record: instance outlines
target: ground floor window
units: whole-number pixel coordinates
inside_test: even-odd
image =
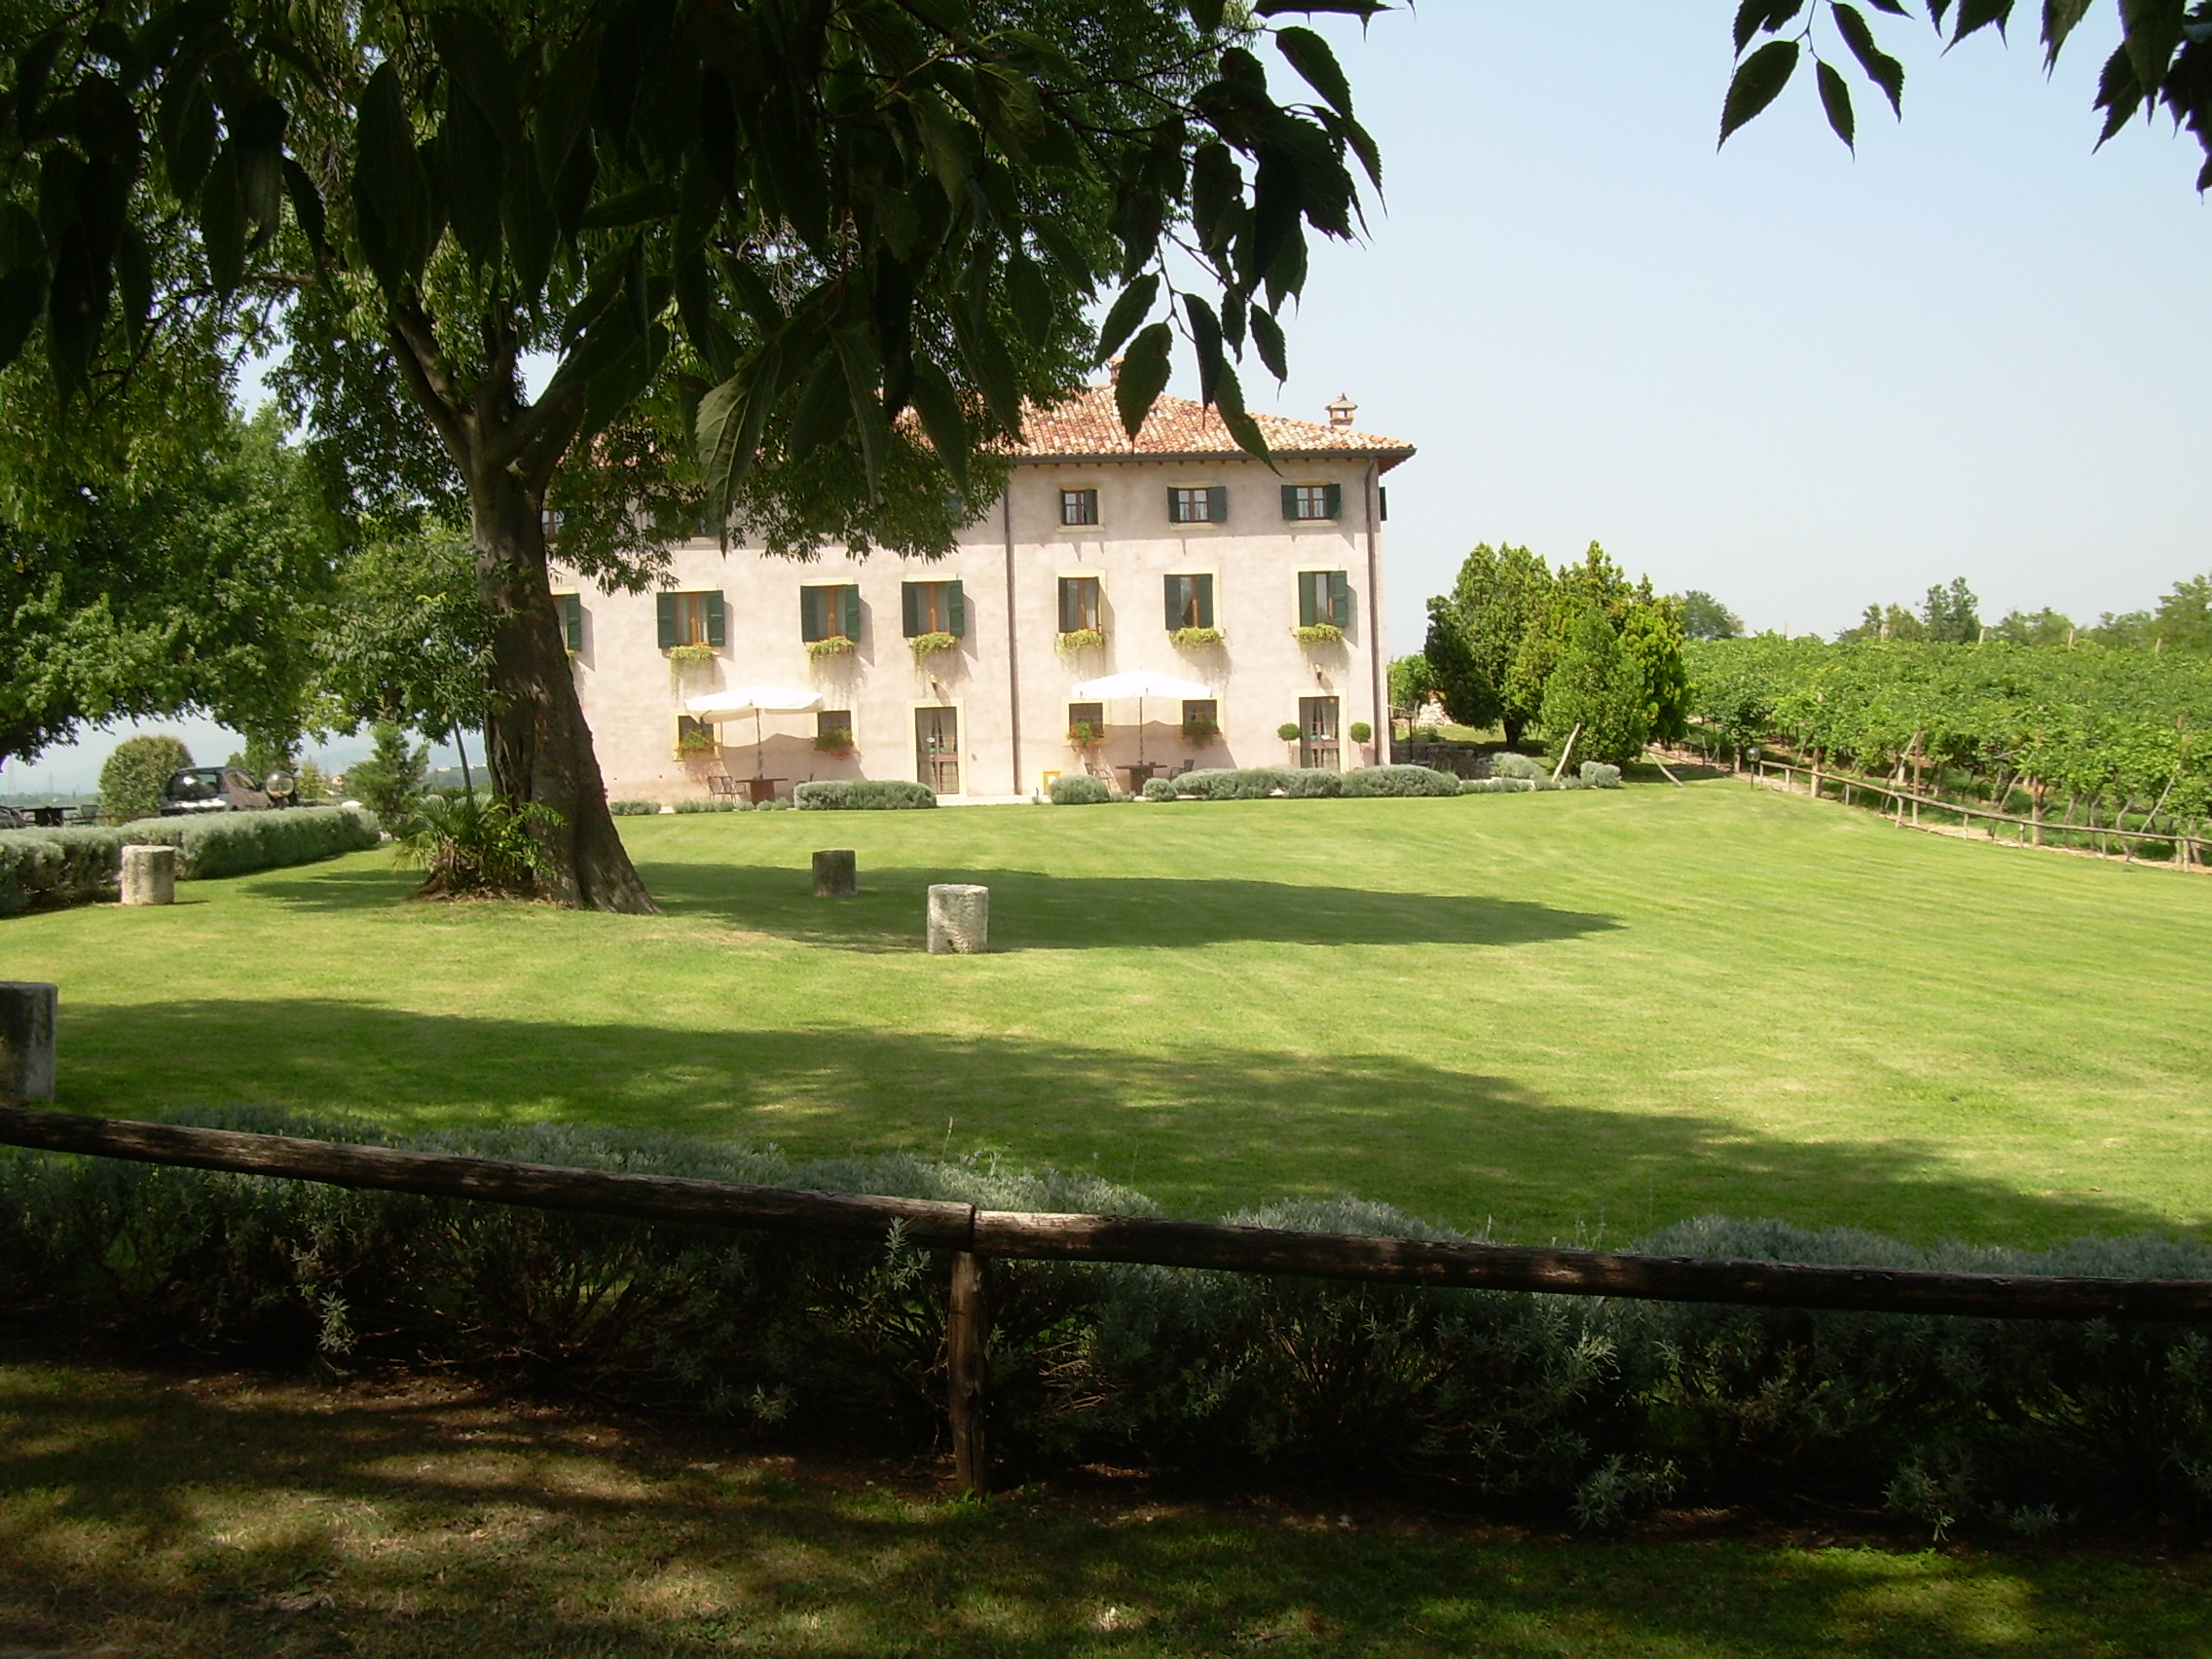
[[[1339,699],[1332,696],[1301,698],[1300,703],[1300,766],[1339,770]]]
[[[818,711],[813,747],[817,752],[837,756],[850,755],[854,748],[852,711],[844,709]]]
[[[1071,747],[1088,755],[1103,742],[1106,732],[1103,702],[1070,702],[1067,706],[1067,739]]]
[[[676,751],[679,758],[711,758],[719,754],[719,732],[714,723],[685,715],[678,717]]]
[[[1214,741],[1220,736],[1218,702],[1212,699],[1189,699],[1182,702],[1182,735],[1187,743],[1201,747]]]

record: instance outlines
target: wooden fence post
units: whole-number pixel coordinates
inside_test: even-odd
[[[952,1256],[947,1335],[947,1361],[950,1426],[954,1450],[956,1478],[966,1491],[979,1496],[988,1492],[989,1468],[986,1422],[988,1355],[987,1348],[988,1318],[982,1258],[969,1251],[955,1251]]]

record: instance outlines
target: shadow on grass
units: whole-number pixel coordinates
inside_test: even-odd
[[[2201,1651],[2208,1573],[2201,1556],[2139,1563],[2100,1556],[1791,1548],[1752,1539],[1604,1540],[1406,1518],[1346,1496],[1261,1506],[1192,1503],[1156,1491],[1030,1490],[986,1506],[937,1500],[929,1477],[870,1463],[815,1473],[718,1446],[711,1429],[682,1432],[510,1407],[458,1393],[327,1389],[266,1379],[191,1381],[16,1361],[0,1374],[0,1636],[8,1651],[127,1652],[146,1659],[322,1653],[699,1659],[739,1649],[866,1659],[921,1652],[1031,1656],[1223,1653],[1429,1656],[1695,1653],[2040,1656]]]
[[[1009,868],[864,866],[858,899],[817,901],[806,867],[648,862],[638,866],[649,891],[669,914],[711,917],[743,929],[859,951],[911,950],[922,935],[928,885],[945,881],[981,883],[991,889],[991,944],[998,951],[1118,947],[1185,947],[1234,941],[1313,944],[1432,944],[1509,945],[1564,940],[1621,926],[1611,917],[1506,899],[1239,879],[1070,876]],[[389,905],[409,892],[409,878],[380,871],[347,870],[299,881],[265,883],[261,891],[294,908],[353,912]]]
[[[62,1106],[128,1117],[205,1103],[257,1102],[314,1112],[351,1111],[403,1129],[552,1120],[782,1145],[803,1159],[898,1150],[933,1156],[991,1147],[1023,1163],[1088,1168],[1144,1191],[1176,1211],[1206,1214],[1284,1196],[1345,1193],[1393,1202],[1432,1220],[1527,1240],[1601,1227],[1608,1244],[1688,1216],[1716,1212],[1933,1236],[2024,1243],[2084,1235],[2171,1231],[2167,1220],[2112,1195],[2032,1193],[1964,1170],[1937,1141],[1808,1142],[1759,1132],[1734,1118],[1691,1113],[1614,1112],[1555,1101],[1523,1082],[1433,1064],[1414,1054],[1333,1056],[1178,1045],[1172,1009],[1117,1011],[1115,1018],[1162,1020],[1155,1051],[826,1024],[798,1029],[556,1023],[387,1010],[331,999],[245,1000],[63,1006]]]

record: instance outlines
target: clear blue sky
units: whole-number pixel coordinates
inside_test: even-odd
[[[1387,613],[1394,651],[1418,647],[1423,608],[1475,541],[1517,540],[1560,562],[1594,540],[1667,590],[1710,589],[1756,627],[1833,633],[1872,601],[1915,602],[1930,584],[1965,574],[1988,617],[2049,604],[2080,618],[2149,606],[2179,577],[2212,569],[2212,522],[2201,489],[2212,468],[2212,333],[2200,325],[2212,257],[2212,208],[2195,196],[2196,144],[2137,125],[2095,156],[2094,76],[2118,36],[2113,0],[2100,0],[2047,82],[2029,3],[2009,47],[1989,30],[1943,55],[1924,19],[1874,19],[1907,71],[1902,123],[1853,74],[1860,115],[1857,158],[1827,132],[1805,67],[1778,104],[1715,154],[1732,2],[1434,0],[1370,27],[1327,25],[1383,155],[1386,206],[1367,242],[1315,260],[1279,411],[1311,419],[1341,389],[1360,402],[1360,424],[1420,446],[1392,478]]]
[[[1908,70],[1903,123],[1862,82],[1857,158],[1827,133],[1805,70],[1773,109],[1715,154],[1717,112],[1730,68],[1730,0],[1433,0],[1369,28],[1325,21],[1384,156],[1386,198],[1366,243],[1317,253],[1278,409],[1313,420],[1340,389],[1360,402],[1360,424],[1420,446],[1392,479],[1387,617],[1395,651],[1419,646],[1424,603],[1476,540],[1518,540],[1560,562],[1594,540],[1666,590],[1712,590],[1756,627],[1833,633],[1872,601],[1911,603],[1931,584],[1965,574],[1989,616],[2048,604],[2080,618],[2147,607],[2178,577],[2212,570],[2212,517],[2191,492],[2212,469],[2212,333],[2200,325],[2212,257],[2212,208],[2194,195],[2195,144],[2138,125],[2095,156],[2094,75],[2118,35],[2112,0],[2100,0],[2049,81],[2033,39],[1982,35],[1944,55],[1923,21],[1876,20]],[[99,736],[0,777],[0,789],[88,787],[113,737]],[[189,722],[195,748],[230,747],[203,722]]]

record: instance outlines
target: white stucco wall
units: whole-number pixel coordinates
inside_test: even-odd
[[[1123,458],[1097,462],[1026,460],[1015,464],[1008,495],[943,562],[829,556],[809,564],[767,558],[754,548],[696,543],[676,549],[671,588],[724,595],[726,642],[711,662],[674,666],[657,645],[655,596],[608,594],[555,571],[554,590],[581,594],[582,635],[574,672],[610,797],[668,801],[704,793],[707,772],[762,773],[790,784],[813,777],[918,777],[915,708],[949,704],[959,718],[963,794],[985,797],[1029,793],[1084,763],[1066,743],[1067,704],[1076,682],[1143,668],[1208,684],[1219,701],[1222,739],[1196,750],[1182,740],[1180,702],[1155,700],[1145,707],[1144,758],[1170,766],[1283,764],[1297,756],[1276,734],[1306,696],[1336,695],[1345,767],[1378,758],[1347,736],[1355,720],[1382,731],[1379,523],[1374,463],[1365,457],[1281,458],[1279,474],[1249,459],[1195,461]],[[827,707],[852,710],[857,754],[842,760],[813,751],[814,715],[765,716],[757,762],[751,718],[723,724],[720,756],[688,762],[675,757],[676,722],[684,698],[748,683],[818,689]],[[968,626],[958,647],[916,664],[902,629],[903,581],[961,579]],[[801,641],[799,589],[815,584],[858,583],[864,607],[861,636],[851,655],[812,659]],[[1178,651],[1164,630],[1163,577],[1199,571],[1213,573],[1221,647]],[[1307,647],[1293,638],[1302,570],[1343,570],[1349,579],[1350,616],[1343,646]],[[1101,577],[1105,645],[1071,656],[1056,650],[1058,576]],[[1227,486],[1230,517],[1221,526],[1170,524],[1165,499],[1171,486]],[[1344,511],[1336,522],[1285,522],[1278,494],[1283,483],[1341,484]],[[1110,739],[1098,757],[1117,768],[1139,758],[1136,705],[1109,706]],[[1060,527],[1059,492],[1088,487],[1100,492],[1099,525]]]

